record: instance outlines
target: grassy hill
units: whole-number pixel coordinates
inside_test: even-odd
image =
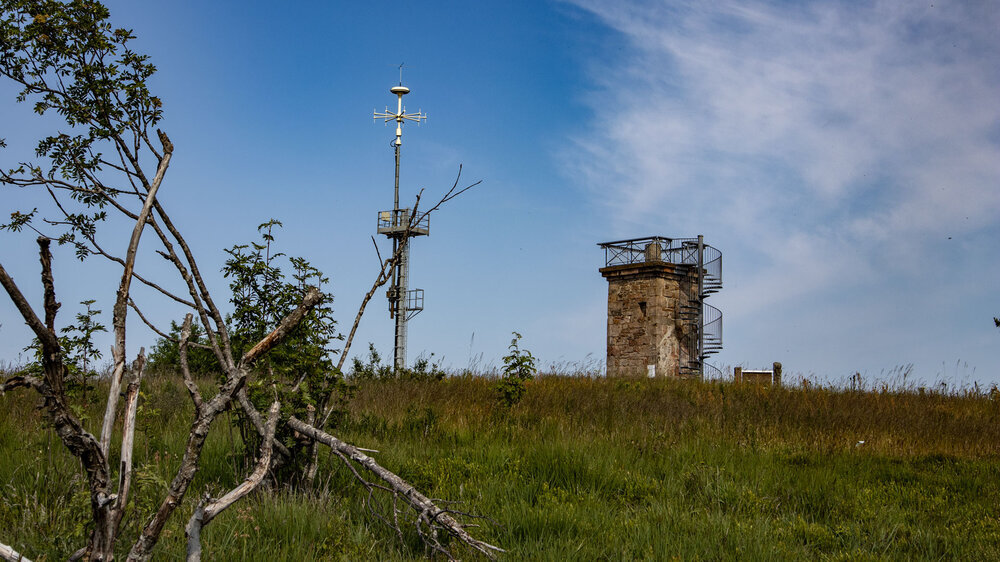
[[[497,404],[489,378],[466,376],[437,381],[362,382],[335,434],[348,442],[381,452],[372,455],[431,497],[459,501],[453,509],[486,515],[475,535],[509,550],[508,560],[925,559],[1000,559],[1000,396],[977,393],[951,394],[891,390],[856,392],[813,387],[781,388],[716,382],[545,377],[529,382],[524,401],[510,409]],[[366,496],[338,460],[324,459],[318,490],[306,495],[272,488],[236,505],[209,525],[202,539],[207,560],[287,559],[408,560],[425,556],[414,531],[400,539],[364,510]],[[0,539],[35,560],[60,560],[84,543],[86,496],[79,467],[47,428],[32,393],[18,390],[0,398]],[[147,510],[174,470],[191,415],[183,383],[168,376],[146,381],[137,440],[137,504]],[[159,545],[158,560],[183,560],[183,524],[195,501],[206,491],[217,495],[237,483],[239,437],[224,415],[215,426],[198,479]],[[100,417],[96,407],[88,408],[91,426]],[[139,522],[129,519],[124,523],[132,537]]]

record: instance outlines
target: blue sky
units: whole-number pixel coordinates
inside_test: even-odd
[[[113,23],[136,30],[136,48],[151,55],[159,69],[150,86],[165,102],[164,128],[178,148],[160,196],[191,241],[220,301],[225,292],[222,249],[253,238],[256,225],[274,217],[286,224],[278,238],[284,252],[305,257],[331,277],[337,315],[346,330],[377,266],[371,242],[377,212],[392,205],[392,128],[371,122],[371,113],[395,102],[389,93],[403,61],[407,108],[430,114],[425,125],[405,127],[401,179],[404,201],[424,187],[428,198],[447,190],[463,163],[463,180],[484,182],[432,217],[431,236],[414,242],[411,284],[426,290],[426,308],[410,325],[410,357],[432,351],[452,368],[498,363],[514,329],[544,364],[604,359],[607,284],[599,274],[601,241],[652,235],[688,237],[700,234],[723,252],[725,289],[709,301],[724,312],[724,350],[714,363],[759,368],[781,360],[788,372],[836,380],[858,371],[875,378],[912,363],[918,380],[1000,382],[1000,333],[991,319],[1000,313],[1000,10],[990,2],[805,2],[577,2],[298,3],[293,7],[247,2],[110,2]],[[95,263],[81,269],[67,250],[56,255],[62,322],[70,322],[77,301],[94,297],[107,313],[115,291],[114,272]],[[42,122],[0,84],[0,120],[10,148],[0,155],[3,164],[29,153]],[[37,302],[37,262],[30,236],[2,234],[0,260]],[[372,303],[359,331],[355,352],[371,341],[389,355],[392,326],[381,299]],[[0,357],[15,362],[28,337],[10,302],[0,302]],[[164,325],[184,312],[139,292],[150,315]],[[27,193],[4,189],[2,212],[41,204]],[[130,348],[154,340],[137,324],[130,330]]]

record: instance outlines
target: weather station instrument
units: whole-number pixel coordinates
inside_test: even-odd
[[[424,309],[424,291],[420,289],[409,289],[410,238],[429,235],[429,215],[415,216],[411,208],[400,208],[399,188],[400,184],[400,151],[402,143],[402,130],[404,122],[414,122],[418,124],[428,118],[424,112],[407,113],[403,104],[403,96],[409,94],[410,89],[402,84],[402,65],[400,65],[400,83],[390,88],[390,92],[397,96],[397,107],[394,113],[387,108],[382,112],[373,111],[374,120],[382,119],[386,125],[393,120],[396,124],[395,138],[392,142],[395,161],[394,190],[394,204],[392,210],[379,212],[377,232],[392,240],[393,256],[398,256],[391,275],[391,285],[387,292],[390,318],[395,320],[394,339],[394,371],[398,372],[406,367],[407,322]]]

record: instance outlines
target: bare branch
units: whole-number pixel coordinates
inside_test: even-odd
[[[199,288],[197,279],[177,254],[170,236],[180,237],[173,229],[169,235],[159,227],[155,220],[151,220],[150,224],[160,240],[166,251],[156,251],[162,257],[171,262],[187,286],[189,294],[192,298],[193,308],[198,314],[199,320],[206,329],[206,335],[211,349],[222,367],[228,374],[232,375],[235,366],[232,360],[225,325],[214,306],[203,301],[203,294]],[[193,256],[188,250],[185,254],[192,271],[196,269]],[[164,210],[158,207],[158,212],[164,222],[169,221]],[[220,333],[218,338],[212,329],[210,321],[214,321]],[[187,247],[181,238],[182,249]]]
[[[80,232],[92,246],[91,252],[96,254],[120,265],[124,268],[126,264],[125,260],[109,253],[97,242],[96,238],[92,233],[85,231]],[[191,308],[196,308],[193,303],[185,300],[133,271],[132,275],[136,279],[167,297]],[[130,212],[113,198],[100,193],[104,200],[116,207],[122,213],[136,222],[139,216]],[[69,219],[70,215],[63,206],[49,184],[46,182],[46,188],[57,207],[65,218]],[[80,190],[91,194],[92,190]]]
[[[413,219],[412,224],[417,224],[433,212],[439,209],[442,205],[466,192],[482,183],[482,179],[459,189],[458,187],[462,172],[462,166],[460,163],[458,173],[452,187],[442,196],[436,204],[419,216],[416,213],[416,204],[414,208],[414,215],[417,217]]]
[[[79,231],[91,245],[90,252],[125,267],[125,260],[106,251],[97,241],[93,233],[82,230]],[[180,297],[133,271],[132,276],[145,285],[159,292],[168,298],[194,309],[195,304]],[[73,186],[64,188],[73,191],[78,191],[90,194],[100,195],[102,199],[112,205],[124,215],[135,221],[139,220],[137,215],[129,211],[114,198],[93,190],[80,189]],[[46,181],[41,183],[45,185],[53,201],[64,217],[68,220],[70,215],[59,200],[52,188],[56,181]],[[51,221],[45,221],[51,224],[56,224]],[[105,191],[109,189],[102,186]]]
[[[147,319],[131,298],[130,297],[128,304],[136,313],[146,326],[163,339],[174,343],[179,344],[179,340],[170,336],[159,329]],[[212,350],[212,347],[204,344],[189,341],[188,344],[190,346],[208,350]]]
[[[50,249],[50,240],[47,238],[39,238],[38,242],[40,249],[40,259],[42,267],[42,282],[44,289],[44,302],[45,324],[48,330],[55,335],[55,318],[61,303],[57,302],[55,297],[54,282],[52,271],[52,257]]]
[[[123,271],[113,311],[113,326],[115,341],[113,356],[115,364],[111,380],[109,395],[103,420],[100,442],[102,451],[107,457],[120,388],[125,368],[125,334],[128,299],[134,265],[140,239],[147,220],[156,201],[156,195],[170,162],[172,151],[172,146],[166,136],[160,134],[165,146],[165,153],[158,165],[154,180],[147,193],[145,201],[136,221],[127,250]],[[170,150],[166,149],[169,144]]]
[[[31,562],[30,560],[19,553],[11,547],[0,542],[0,559],[9,562]]]
[[[198,505],[185,528],[185,532],[188,539],[187,548],[187,562],[198,562],[201,558],[200,532],[203,527],[208,524],[220,513],[258,487],[269,470],[272,453],[271,443],[274,439],[280,408],[280,402],[274,401],[270,408],[258,460],[254,470],[241,484],[220,498],[215,500],[205,499]]]
[[[128,501],[132,474],[132,461],[134,444],[135,422],[137,411],[140,384],[142,379],[145,363],[145,349],[141,348],[139,354],[130,369],[132,380],[126,389],[125,410],[123,423],[118,494],[115,505],[113,509],[114,535],[116,535]]]
[[[309,460],[305,468],[304,482],[308,489],[312,489],[318,469],[318,463],[319,449],[318,444],[315,440],[311,440],[309,450]],[[308,403],[307,408],[307,423],[311,425],[315,425],[316,409],[314,405]]]
[[[250,401],[245,386],[243,386],[236,393],[236,400],[262,439],[266,432],[266,428],[263,418],[258,410],[253,405]],[[274,439],[272,445],[283,458],[291,458],[291,453],[287,447],[279,440]]]
[[[374,236],[370,236],[373,243],[374,249],[375,249],[377,258],[379,262],[380,266],[384,266],[384,262],[381,256],[379,248]]]
[[[391,276],[392,267],[398,257],[394,257],[382,262],[382,267],[368,292],[364,296],[347,337],[337,365],[338,370],[342,369],[346,360],[349,351],[361,320],[368,304],[380,287],[384,286]],[[321,426],[324,425],[330,413],[324,412],[324,420]]]
[[[190,394],[197,413],[202,410],[202,398],[199,390],[194,382],[189,369],[187,350],[192,329],[192,323],[193,315],[189,312],[185,317],[180,334],[179,349],[179,358],[184,382]]]
[[[54,349],[58,350],[58,341],[56,337],[45,325],[38,317],[14,281],[0,263],[0,285],[2,285],[27,324],[39,339],[43,347],[43,351],[48,348]],[[44,238],[39,238],[39,245],[43,239],[48,243],[48,239]]]
[[[46,320],[43,324],[5,269],[0,264],[0,281],[27,324],[35,334],[42,346],[43,363],[48,363],[50,367],[45,369],[45,382],[55,394],[62,396],[65,367],[62,362],[62,351],[54,329],[55,314],[60,305],[56,301],[51,266],[50,239],[40,236],[37,240],[42,268],[42,281],[45,291],[44,303]]]
[[[322,294],[317,287],[310,287],[299,306],[282,320],[279,326],[243,355],[239,362],[240,370],[246,369],[275,346],[296,326],[300,323],[303,318],[322,298]]]
[[[85,430],[66,402],[62,384],[65,371],[60,344],[54,332],[46,327],[35,313],[13,280],[0,264],[0,281],[27,324],[36,334],[42,347],[42,365],[45,378],[32,384],[45,400],[45,406],[58,436],[69,451],[81,461],[87,473],[91,499],[91,513],[94,523],[94,529],[88,548],[88,552],[109,553],[113,547],[113,538],[107,534],[109,514],[107,502],[101,500],[108,497],[109,471],[105,455],[95,437]],[[47,318],[53,318],[56,305],[51,274],[51,254],[49,250],[49,239],[43,237],[38,239],[43,269],[43,283],[46,287]]]
[[[218,346],[216,353],[217,359],[227,372],[232,373],[236,366],[232,362],[232,352],[227,329],[221,312],[215,304],[201,275],[192,251],[161,205],[157,201],[155,208],[160,219],[172,237],[179,244],[189,269],[184,267],[174,252],[171,242],[164,233],[158,232],[163,243],[174,257],[174,262],[189,285],[189,291],[195,302],[199,304],[196,309],[209,341],[212,346]],[[210,330],[209,316],[215,325],[216,330]],[[216,339],[216,331],[218,332],[218,343]],[[202,301],[205,306],[199,306]]]
[[[24,375],[18,375],[7,378],[8,379],[0,383],[0,397],[7,391],[22,387],[29,387],[38,388],[41,383],[41,381],[35,377]]]

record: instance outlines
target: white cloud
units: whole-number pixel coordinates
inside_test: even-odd
[[[934,7],[909,2],[777,4],[765,2],[692,3],[572,1],[626,38],[629,48],[595,66],[595,89],[588,100],[596,115],[591,127],[575,139],[576,156],[566,154],[566,166],[613,215],[624,236],[644,234],[651,225],[662,234],[684,236],[702,232],[742,269],[729,313],[752,315],[779,300],[798,295],[815,299],[852,283],[882,285],[876,290],[891,290],[893,276],[909,274],[916,264],[945,252],[940,240],[1000,226],[1000,46],[1000,11],[986,3],[934,3]]]

